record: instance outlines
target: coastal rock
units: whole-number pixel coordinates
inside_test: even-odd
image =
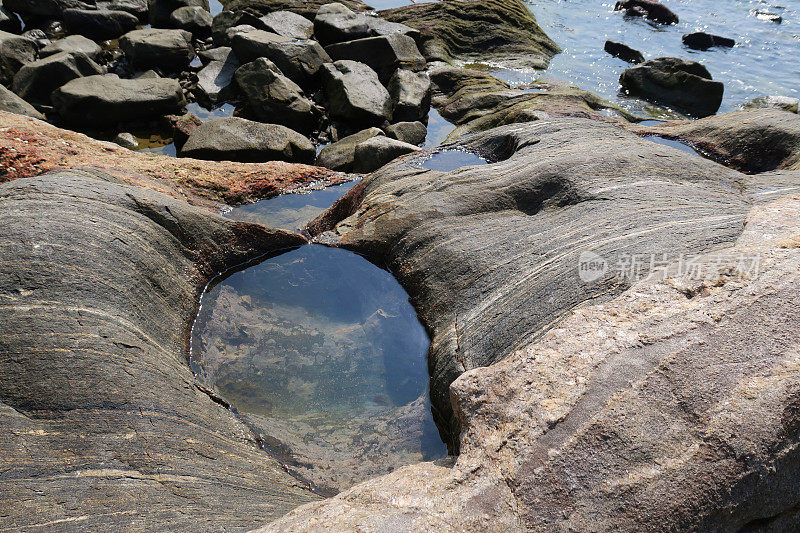
[[[24,65],[15,75],[12,88],[15,93],[34,106],[49,106],[51,102],[51,95],[53,91],[70,81],[80,77],[104,74],[103,69],[86,55],[80,52],[61,52]]]
[[[259,18],[266,30],[280,35],[294,39],[310,39],[314,33],[314,23],[302,16],[290,11],[274,11]]]
[[[172,13],[176,10],[182,7],[200,7],[207,11],[209,10],[209,0],[148,0],[149,23],[155,28],[168,28],[170,25],[170,18]]]
[[[59,20],[64,9],[92,9],[96,7],[94,0],[3,0],[3,4],[4,8],[16,13],[27,16],[54,19]]]
[[[0,84],[0,110],[8,112],[27,116],[43,120],[46,118],[30,104],[5,87]]]
[[[10,11],[6,10],[0,1],[0,31],[12,33],[20,33],[22,29],[22,26],[18,17]]]
[[[416,121],[424,119],[428,115],[431,99],[431,85],[430,78],[427,72],[414,72],[399,68],[392,77],[388,85],[388,89],[394,104],[393,121]]]
[[[172,130],[173,140],[176,150],[180,151],[185,144],[192,132],[204,122],[194,115],[188,113],[183,115],[169,115],[165,117]]]
[[[276,42],[286,42],[291,40],[290,38],[262,30],[257,29],[248,25],[238,26],[232,26],[232,29],[241,28],[241,30],[230,33],[230,43],[232,48],[240,59],[244,63],[250,62],[260,57],[266,57],[266,53],[269,45]]]
[[[798,105],[800,102],[797,98],[771,95],[754,98],[741,106],[748,109],[765,108],[775,108],[794,113],[798,113]]]
[[[669,25],[678,23],[680,18],[668,8],[659,2],[654,0],[619,0],[614,7],[615,11],[624,11],[627,16],[643,17],[649,20],[660,23]]]
[[[420,31],[419,48],[429,62],[438,61],[451,62],[456,59],[467,62],[480,61],[498,61],[509,67],[546,68],[550,59],[561,50],[542,30],[525,4],[519,0],[447,0],[439,2],[421,3],[378,12],[380,16],[390,21],[402,23]]]
[[[305,137],[299,133],[284,126],[251,121],[236,117],[229,117],[206,122],[194,130],[180,152],[180,156],[219,161],[263,162],[270,161],[281,161],[305,163],[312,163],[317,153],[314,145]]]
[[[354,171],[360,173],[367,173],[372,172],[403,155],[419,151],[419,147],[396,139],[384,136],[375,136],[356,145],[354,152]]]
[[[302,133],[311,133],[319,128],[322,114],[319,108],[305,96],[301,88],[281,73],[274,63],[265,58],[260,58],[239,68],[235,74],[236,84],[247,99],[246,114],[260,121],[284,125]]]
[[[99,0],[97,4],[98,9],[103,9],[115,11],[124,11],[135,15],[139,20],[144,21],[147,19],[148,11],[148,0]]]
[[[74,52],[80,52],[85,54],[92,59],[96,60],[102,51],[101,47],[93,41],[81,35],[71,35],[64,38],[54,41],[40,50],[39,53],[40,57],[46,57],[61,52],[73,53]]]
[[[608,40],[604,46],[604,50],[609,54],[630,63],[635,64],[643,63],[645,60],[642,53],[624,44]]]
[[[0,31],[0,82],[6,85],[10,83],[14,76],[23,65],[35,61],[37,58],[38,48],[35,42],[29,39],[16,35],[2,31]]]
[[[416,121],[414,122],[399,122],[391,125],[386,128],[386,135],[390,138],[399,140],[409,144],[419,146],[424,142],[427,136],[427,128],[423,123]]]
[[[355,156],[355,149],[357,145],[367,140],[377,136],[384,135],[383,131],[375,127],[366,129],[343,138],[323,148],[316,157],[315,165],[342,172],[352,172]]]
[[[427,66],[425,58],[421,55],[414,40],[408,36],[397,33],[384,36],[366,38],[334,44],[329,46],[325,49],[332,59],[357,61],[369,65],[378,75],[383,82],[388,84],[389,80],[396,70],[402,69],[414,72],[424,70]]]
[[[333,118],[341,119],[350,127],[381,125],[392,117],[392,104],[390,96],[386,89],[380,82],[376,73],[367,65],[353,61],[345,60],[323,65],[323,83],[327,104],[326,108]]]
[[[724,89],[722,82],[713,81],[711,75],[705,67],[697,62],[668,57],[663,57],[651,60],[626,70],[620,77],[620,84],[628,94],[644,98],[654,103],[675,107],[679,111],[698,117],[703,117],[715,114],[721,105]]]
[[[81,35],[97,41],[115,39],[130,31],[134,30],[139,24],[138,18],[134,15],[125,11],[74,9],[66,9],[62,14],[66,28],[71,33]]]
[[[131,79],[121,79],[112,75],[92,76],[75,79],[53,92],[52,99],[54,106],[64,121],[80,127],[95,127],[127,122],[157,118],[177,111],[186,105],[182,90],[177,80],[165,78],[149,79],[145,78]]]
[[[170,17],[170,25],[171,27],[187,31],[195,38],[204,38],[210,35],[213,19],[209,11],[199,6],[186,6],[173,11]]]
[[[176,71],[186,67],[195,56],[191,43],[191,34],[183,30],[171,29],[155,29],[151,28],[132,31],[124,35],[119,41],[120,47],[136,68],[146,69],[155,67],[171,71]]]
[[[685,34],[682,38],[683,44],[695,50],[706,50],[715,47],[721,47],[732,48],[736,44],[734,40],[724,37],[710,34],[703,32],[694,32],[696,33]]]
[[[312,40],[297,40],[260,30],[252,30],[236,34],[233,38],[231,46],[241,61],[245,64],[263,56],[276,64],[282,73],[301,86],[307,86],[314,83],[323,64],[331,60],[320,44]]]
[[[117,134],[112,141],[113,142],[121,146],[132,150],[138,147],[138,142],[134,136],[134,135],[128,132],[122,132]]]
[[[233,11],[237,11],[248,10],[262,14],[266,14],[277,11],[291,11],[313,21],[316,14],[323,5],[328,4],[331,0],[231,0],[226,2],[226,9]],[[360,0],[339,0],[340,3],[353,10],[358,11],[363,11],[367,9],[368,5]]]
[[[221,52],[214,55],[214,60],[209,62],[205,67],[198,72],[197,90],[200,98],[212,104],[216,104],[223,100],[227,99],[233,91],[233,80],[235,72],[240,66],[239,60],[229,47],[222,49],[214,49]]]
[[[370,29],[365,15],[353,11],[340,3],[330,3],[320,7],[314,19],[313,25],[316,38],[324,45],[364,38],[371,36]]]

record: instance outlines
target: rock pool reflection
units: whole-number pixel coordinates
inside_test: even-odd
[[[309,245],[287,252],[230,275],[205,293],[193,334],[192,367],[202,381],[225,398],[286,460],[290,467],[326,492],[335,493],[363,480],[407,464],[444,457],[447,451],[433,422],[428,401],[428,371],[426,357],[429,341],[404,290],[392,275],[352,252],[318,245]]]
[[[444,172],[451,171],[460,168],[470,166],[488,164],[487,160],[479,155],[461,150],[451,149],[439,151],[433,154],[419,165],[426,169]]]

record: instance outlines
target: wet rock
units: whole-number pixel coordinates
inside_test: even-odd
[[[169,115],[165,117],[171,128],[173,135],[173,141],[178,152],[182,149],[192,132],[203,123],[199,118],[191,114],[185,114],[183,115]]]
[[[0,31],[12,33],[20,33],[22,29],[22,26],[18,17],[13,13],[5,9],[2,3],[0,3]]]
[[[235,76],[236,82],[247,101],[246,114],[260,121],[288,126],[302,133],[311,133],[319,128],[322,114],[318,107],[306,97],[300,87],[281,73],[275,64],[265,58],[260,58],[252,62],[244,65],[237,70]]]
[[[732,48],[736,44],[734,40],[728,38],[710,34],[703,32],[694,32],[696,33],[685,34],[682,38],[683,44],[695,50],[706,50],[715,47],[721,47]]]
[[[754,98],[741,106],[748,109],[767,108],[783,109],[782,110],[794,113],[798,113],[798,105],[800,102],[797,98],[771,95]]]
[[[643,63],[645,60],[643,55],[638,51],[622,43],[615,42],[610,40],[605,43],[604,49],[607,53],[624,61],[635,64]]]
[[[323,148],[317,156],[315,164],[319,166],[342,172],[352,172],[355,155],[355,149],[358,144],[374,137],[385,134],[378,128],[373,128],[366,129],[343,138]]]
[[[11,11],[25,16],[38,17],[49,19],[60,19],[62,12],[66,9],[92,9],[96,7],[94,0],[3,0],[3,4],[4,8]]]
[[[420,72],[416,73],[405,69],[398,69],[392,77],[388,85],[388,89],[394,103],[394,109],[393,120],[398,121],[418,121],[426,117],[430,108],[431,96],[431,85],[430,78],[427,72]]]
[[[242,62],[250,62],[260,57],[264,57],[276,64],[283,74],[301,86],[308,86],[314,82],[323,64],[330,61],[330,57],[316,41],[310,40],[296,40],[261,30],[256,30],[239,33],[233,37],[231,46]]]
[[[761,9],[753,9],[750,13],[758,19],[778,24],[782,23],[782,16],[776,13],[767,10]]]
[[[17,71],[25,64],[35,61],[38,54],[38,48],[35,42],[20,36],[5,32],[0,31],[0,82],[6,85],[10,83]]]
[[[191,43],[191,34],[183,30],[171,29],[151,29],[132,30],[120,39],[120,47],[134,66],[141,69],[160,68],[169,71],[177,71],[187,67],[195,56]]]
[[[394,72],[398,69],[403,69],[415,72],[423,70],[427,67],[425,58],[421,55],[413,38],[398,33],[384,36],[373,37],[343,42],[327,46],[325,50],[333,60],[353,60],[369,65],[384,83],[388,83]]]
[[[148,0],[149,23],[155,28],[168,28],[170,25],[170,18],[172,13],[176,10],[182,7],[200,7],[208,11],[209,9],[209,0]]]
[[[380,82],[376,73],[366,64],[345,60],[323,65],[323,83],[327,104],[326,108],[333,118],[339,119],[352,128],[363,126],[381,125],[392,117],[392,105],[391,98],[387,90]]]
[[[401,122],[390,125],[386,129],[386,135],[390,138],[395,139],[410,144],[419,146],[424,142],[427,136],[427,127],[422,123],[417,121],[415,122]]]
[[[419,48],[428,61],[497,61],[511,67],[546,68],[550,59],[561,50],[542,30],[525,4],[518,0],[470,0],[422,3],[379,12],[380,16],[390,21],[402,23],[420,31]]]
[[[661,3],[654,0],[619,0],[614,7],[615,11],[624,11],[627,16],[643,17],[652,21],[664,24],[677,24],[679,20],[678,16]]]
[[[46,118],[31,105],[8,89],[1,85],[0,86],[0,110],[8,112],[27,116],[43,120]]]
[[[63,120],[74,125],[94,127],[119,123],[157,118],[177,111],[185,105],[182,89],[178,81],[166,78],[150,79],[121,79],[113,75],[91,76],[76,79],[64,85],[53,93],[52,101]]]
[[[138,18],[133,14],[123,11],[74,9],[68,9],[63,12],[63,18],[67,29],[70,33],[82,35],[99,41],[115,39],[126,33],[135,29],[139,23]]]
[[[240,64],[237,57],[230,48],[219,49],[215,49],[214,60],[210,61],[205,67],[198,72],[197,88],[199,93],[198,96],[205,101],[214,104],[226,99],[233,93],[233,77]]]
[[[232,11],[248,10],[262,14],[266,14],[277,11],[290,11],[298,14],[312,21],[319,9],[324,5],[330,3],[330,0],[232,0],[226,3],[226,8]],[[368,5],[360,0],[340,0],[340,3],[353,10],[358,11],[363,11],[367,9]]]
[[[40,57],[46,57],[61,52],[65,52],[69,53],[76,52],[81,52],[96,61],[103,49],[93,41],[81,35],[71,35],[61,39],[57,40],[46,46],[39,51]]]
[[[209,11],[199,6],[186,6],[173,11],[170,17],[170,26],[179,29],[190,32],[194,38],[204,38],[210,35],[213,19]]]
[[[51,102],[51,93],[71,80],[82,77],[103,74],[103,69],[82,52],[61,52],[24,65],[15,75],[12,88],[14,92],[35,106],[49,106]]]
[[[259,18],[263,25],[266,30],[280,35],[294,39],[310,39],[314,33],[314,23],[302,16],[290,11],[276,11]]]
[[[114,137],[113,142],[121,146],[132,150],[138,147],[138,142],[135,137],[131,133],[127,132],[122,132]]]
[[[284,161],[291,162],[312,163],[316,155],[316,149],[308,139],[299,133],[281,125],[260,123],[236,117],[230,117],[206,122],[194,130],[180,152],[180,156],[219,161],[223,160],[249,162]]]
[[[383,136],[375,136],[356,145],[354,153],[354,166],[353,170],[358,173],[369,173],[378,169],[401,156],[421,150],[419,147],[396,139]]]
[[[716,113],[721,104],[724,88],[721,82],[713,81],[711,75],[704,66],[696,62],[674,58],[664,57],[651,60],[626,70],[620,77],[620,82],[624,90],[630,95],[644,98],[654,103],[675,107],[679,111],[698,117],[704,117]]]

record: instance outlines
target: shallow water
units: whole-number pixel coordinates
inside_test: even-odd
[[[443,150],[433,154],[422,162],[420,166],[427,169],[444,172],[455,170],[459,168],[470,166],[488,164],[487,160],[479,155],[461,150]]]
[[[429,113],[427,128],[427,134],[426,139],[423,145],[423,148],[431,148],[442,144],[445,140],[455,128],[453,124],[444,119],[435,108],[431,107]]]
[[[220,13],[220,12],[224,10],[224,6],[222,4],[219,0],[209,0],[209,5],[212,16],[214,16]]]
[[[677,140],[664,138],[657,136],[648,136],[643,138],[654,143],[666,146],[697,156],[702,156],[702,154],[698,153],[695,149],[688,145]]]

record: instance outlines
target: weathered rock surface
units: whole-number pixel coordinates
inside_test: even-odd
[[[604,50],[611,55],[630,63],[636,64],[643,63],[645,60],[641,52],[640,52],[622,43],[607,40],[604,46]]]
[[[146,21],[148,14],[148,0],[99,0],[97,4],[98,9],[105,9],[117,11],[125,11],[134,15],[141,21]]]
[[[798,107],[800,104],[800,100],[796,98],[790,97],[772,95],[768,95],[755,98],[745,103],[742,107],[747,109],[768,108],[782,109],[782,110],[794,113],[798,113]]]
[[[64,171],[0,185],[0,231],[4,248],[0,290],[8,297],[0,312],[4,334],[0,346],[0,417],[4,431],[0,441],[3,491],[0,498],[4,527],[21,530],[77,527],[84,530],[165,529],[242,530],[268,514],[277,517],[299,504],[317,499],[262,449],[250,429],[201,388],[187,365],[187,338],[204,284],[217,273],[259,255],[305,242],[300,235],[232,221],[142,187],[122,185],[111,176],[97,171]]]
[[[170,26],[170,22],[171,14],[176,10],[182,7],[191,7],[195,6],[200,7],[208,11],[209,9],[209,0],[148,0],[149,22],[155,28],[166,28]]]
[[[431,85],[430,78],[427,72],[414,72],[399,68],[393,75],[388,85],[388,89],[394,103],[393,121],[415,121],[424,119],[428,115],[431,99]]]
[[[356,145],[354,152],[354,172],[367,173],[372,172],[378,169],[401,156],[421,150],[418,146],[392,138],[384,136],[375,136]]]
[[[221,53],[215,54],[213,59],[201,70],[197,74],[198,78],[197,87],[200,97],[212,104],[217,103],[229,97],[233,91],[233,81],[236,70],[240,67],[240,63],[236,55],[233,53],[231,48],[226,47],[223,49],[215,49],[215,51],[225,50]]]
[[[64,38],[54,41],[40,50],[39,53],[40,57],[46,57],[61,52],[82,52],[95,61],[102,51],[101,47],[93,41],[81,35],[71,35]]]
[[[79,127],[89,126],[93,128],[127,122],[159,118],[178,111],[186,105],[181,87],[177,80],[166,78],[155,78],[121,79],[113,74],[104,76],[91,76],[75,79],[56,90],[52,96],[53,104],[64,121]]]
[[[705,67],[699,63],[675,58],[663,57],[650,60],[626,70],[620,77],[620,82],[623,88],[628,94],[644,98],[651,102],[674,107],[678,110],[697,117],[704,117],[716,113],[721,104],[725,86],[721,82],[713,81],[711,75]]]
[[[627,16],[643,17],[658,23],[667,24],[677,24],[680,18],[668,8],[656,0],[621,0],[616,3],[615,8],[616,11],[624,11]]]
[[[366,38],[343,42],[327,46],[325,50],[333,60],[351,60],[360,62],[368,65],[377,72],[379,77],[384,83],[388,83],[391,77],[397,69],[403,69],[414,72],[424,70],[427,66],[425,58],[421,55],[413,38],[399,33],[389,35]]]
[[[173,29],[157,29],[149,28],[129,32],[120,39],[120,47],[135,67],[143,69],[159,68],[169,71],[175,71],[186,67],[195,56],[191,43],[191,35],[188,31]]]
[[[372,127],[345,137],[323,148],[317,156],[315,165],[342,172],[349,172],[353,171],[353,167],[355,155],[355,149],[357,145],[367,140],[377,136],[383,135],[383,131],[378,128]]]
[[[716,35],[709,34],[704,32],[697,32],[683,35],[682,40],[683,44],[693,49],[700,50],[706,50],[715,47],[722,47],[731,48],[735,46],[736,42],[732,39]]]
[[[38,48],[35,42],[29,39],[10,33],[0,31],[0,80],[3,84],[8,85],[18,71],[24,64],[36,61]]]
[[[309,39],[313,36],[314,30],[314,24],[306,18],[290,11],[276,11],[259,18],[266,30],[284,36],[295,39]]]
[[[3,4],[5,8],[19,14],[40,17],[55,19],[59,19],[63,10],[72,8],[81,9],[91,9],[96,7],[94,0],[3,0]]]
[[[550,39],[538,25],[528,8],[518,0],[445,0],[438,2],[422,3],[379,12],[380,16],[390,21],[402,23],[421,31],[420,49],[428,61],[441,61],[450,62],[455,59],[467,61],[499,61],[509,66],[546,68],[551,58],[560,51],[558,45]]]
[[[183,115],[169,115],[164,119],[169,123],[172,130],[173,142],[177,151],[180,151],[193,131],[204,122],[194,115],[188,113]]]
[[[298,40],[261,30],[250,30],[233,35],[231,45],[238,58],[244,63],[249,63],[261,57],[265,57],[277,65],[281,72],[295,82],[302,86],[308,85],[315,81],[323,64],[331,60],[320,44],[312,40]]]
[[[324,65],[322,70],[323,76],[323,83],[327,104],[326,108],[333,118],[337,118],[343,121],[347,127],[352,128],[380,125],[392,118],[392,102],[389,94],[385,87],[381,84],[376,73],[367,65],[355,61],[343,60]]]
[[[314,161],[316,150],[313,144],[300,133],[281,125],[256,122],[236,117],[230,117],[206,122],[193,131],[181,150],[180,156],[207,160],[255,162],[280,161],[310,163]]]
[[[80,77],[103,74],[104,70],[86,55],[80,52],[62,52],[25,64],[15,75],[12,87],[13,91],[25,100],[33,105],[47,106],[51,105],[51,95],[53,91],[70,81]]]
[[[246,9],[265,14],[277,11],[290,11],[301,15],[310,20],[313,20],[320,7],[330,2],[330,0],[225,0],[223,3],[227,10],[236,11]],[[340,3],[353,10],[360,11],[367,9],[367,4],[359,0],[339,0]]]
[[[62,15],[66,28],[70,33],[82,35],[89,38],[100,41],[118,38],[124,34],[135,29],[139,22],[138,18],[134,15],[125,11],[78,9],[66,9]]]
[[[415,39],[420,36],[419,31],[400,23],[390,22],[378,17],[358,13],[339,3],[332,3],[321,6],[314,19],[314,29],[316,38],[322,43],[326,45],[377,36],[398,33],[410,36]]]
[[[170,25],[175,28],[184,30],[190,32],[194,38],[204,38],[211,34],[211,30],[213,19],[209,11],[199,6],[184,6],[174,11],[170,16]]]
[[[30,117],[44,120],[45,117],[31,105],[11,91],[0,84],[0,110],[12,113],[29,116]]]
[[[417,121],[415,122],[400,122],[393,124],[386,128],[386,134],[389,138],[396,139],[414,145],[420,145],[425,141],[427,134],[427,127],[422,123]]]

